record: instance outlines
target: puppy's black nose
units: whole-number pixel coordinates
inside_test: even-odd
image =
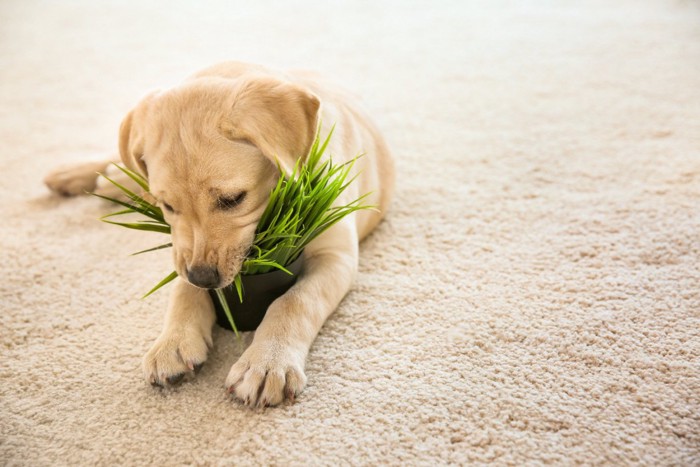
[[[204,266],[195,266],[187,270],[187,276],[190,283],[201,288],[215,288],[219,286],[220,278],[218,270],[216,267]]]

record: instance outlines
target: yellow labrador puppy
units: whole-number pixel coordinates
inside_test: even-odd
[[[391,156],[379,132],[348,95],[334,90],[310,74],[285,73],[238,62],[226,62],[203,70],[176,87],[148,95],[124,118],[120,131],[120,156],[126,166],[148,177],[152,191],[172,228],[173,258],[179,277],[173,287],[163,330],[142,362],[146,380],[157,385],[175,384],[206,360],[216,314],[207,289],[225,286],[233,281],[253,240],[256,227],[277,178],[276,158],[287,171],[308,152],[320,123],[324,137],[333,123],[336,127],[328,152],[339,163],[364,153],[357,166],[360,176],[343,194],[340,202],[347,202],[367,192],[373,193],[369,202],[379,207],[379,211],[361,211],[349,216],[316,239],[306,248],[304,268],[295,285],[269,308],[252,341],[228,374],[225,387],[240,400],[251,406],[272,406],[293,398],[306,386],[304,370],[307,353],[322,325],[351,287],[358,265],[358,244],[378,223],[389,204],[395,178]],[[108,165],[92,163],[54,172],[47,177],[46,184],[57,193],[74,194],[96,188],[95,172]]]

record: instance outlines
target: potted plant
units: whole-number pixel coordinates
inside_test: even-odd
[[[335,206],[334,202],[356,177],[349,178],[352,167],[359,156],[344,164],[334,164],[331,157],[321,161],[334,130],[321,142],[319,129],[305,162],[298,160],[291,174],[286,174],[278,162],[279,180],[271,192],[268,204],[257,226],[255,238],[239,273],[228,287],[209,291],[217,313],[217,323],[235,332],[254,330],[260,324],[269,305],[293,285],[302,267],[304,247],[319,235],[346,216],[358,210],[374,208],[363,203],[369,193],[362,196],[345,205]],[[170,234],[170,226],[165,220],[161,209],[151,202],[148,181],[138,173],[117,165],[119,169],[144,190],[143,197],[106,176],[102,175],[125,195],[126,201],[93,193],[94,195],[120,205],[125,208],[100,218],[105,222],[132,229]],[[172,272],[142,297],[147,297],[177,277],[177,272]],[[130,222],[118,222],[112,218],[128,214],[137,214],[146,218]],[[139,254],[170,247],[172,243],[163,244],[134,254]]]

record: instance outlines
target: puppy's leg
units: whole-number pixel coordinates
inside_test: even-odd
[[[52,191],[62,196],[74,196],[83,195],[89,192],[95,192],[102,195],[117,198],[123,197],[123,193],[111,183],[98,175],[99,173],[104,174],[135,192],[140,194],[141,188],[122,172],[113,166],[111,161],[99,161],[74,164],[59,167],[50,172],[44,179],[45,185]]]
[[[198,370],[206,359],[209,347],[213,346],[211,334],[215,318],[213,305],[207,291],[195,287],[181,279],[177,279],[171,294],[169,306],[166,314],[164,327],[159,337],[143,359],[143,368],[145,379],[154,385],[176,384],[180,382],[187,373],[191,374]]]
[[[291,400],[304,388],[306,381],[304,370],[307,353],[318,332],[325,321],[349,290],[356,275],[358,259],[358,243],[356,229],[350,218],[346,218],[314,241],[306,248],[304,270],[293,287],[270,306],[250,345],[231,369],[226,380],[227,390],[248,405],[257,406],[277,405],[287,397]]]
[[[61,166],[53,170],[44,178],[44,182],[48,188],[54,192],[63,196],[72,196],[81,195],[94,190],[97,184],[98,172],[103,173],[109,165],[110,161],[100,161],[74,164]]]

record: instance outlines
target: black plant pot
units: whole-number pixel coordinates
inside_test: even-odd
[[[303,262],[303,254],[291,264],[285,268],[294,274],[290,275],[283,271],[277,270],[267,273],[255,275],[245,275],[241,276],[243,288],[243,303],[239,298],[235,286],[231,285],[223,289],[229,307],[235,324],[239,331],[253,331],[259,326],[270,304],[292,287],[296,281],[298,275],[302,268]],[[216,311],[218,325],[225,329],[233,330],[215,291],[210,289],[209,293]]]

